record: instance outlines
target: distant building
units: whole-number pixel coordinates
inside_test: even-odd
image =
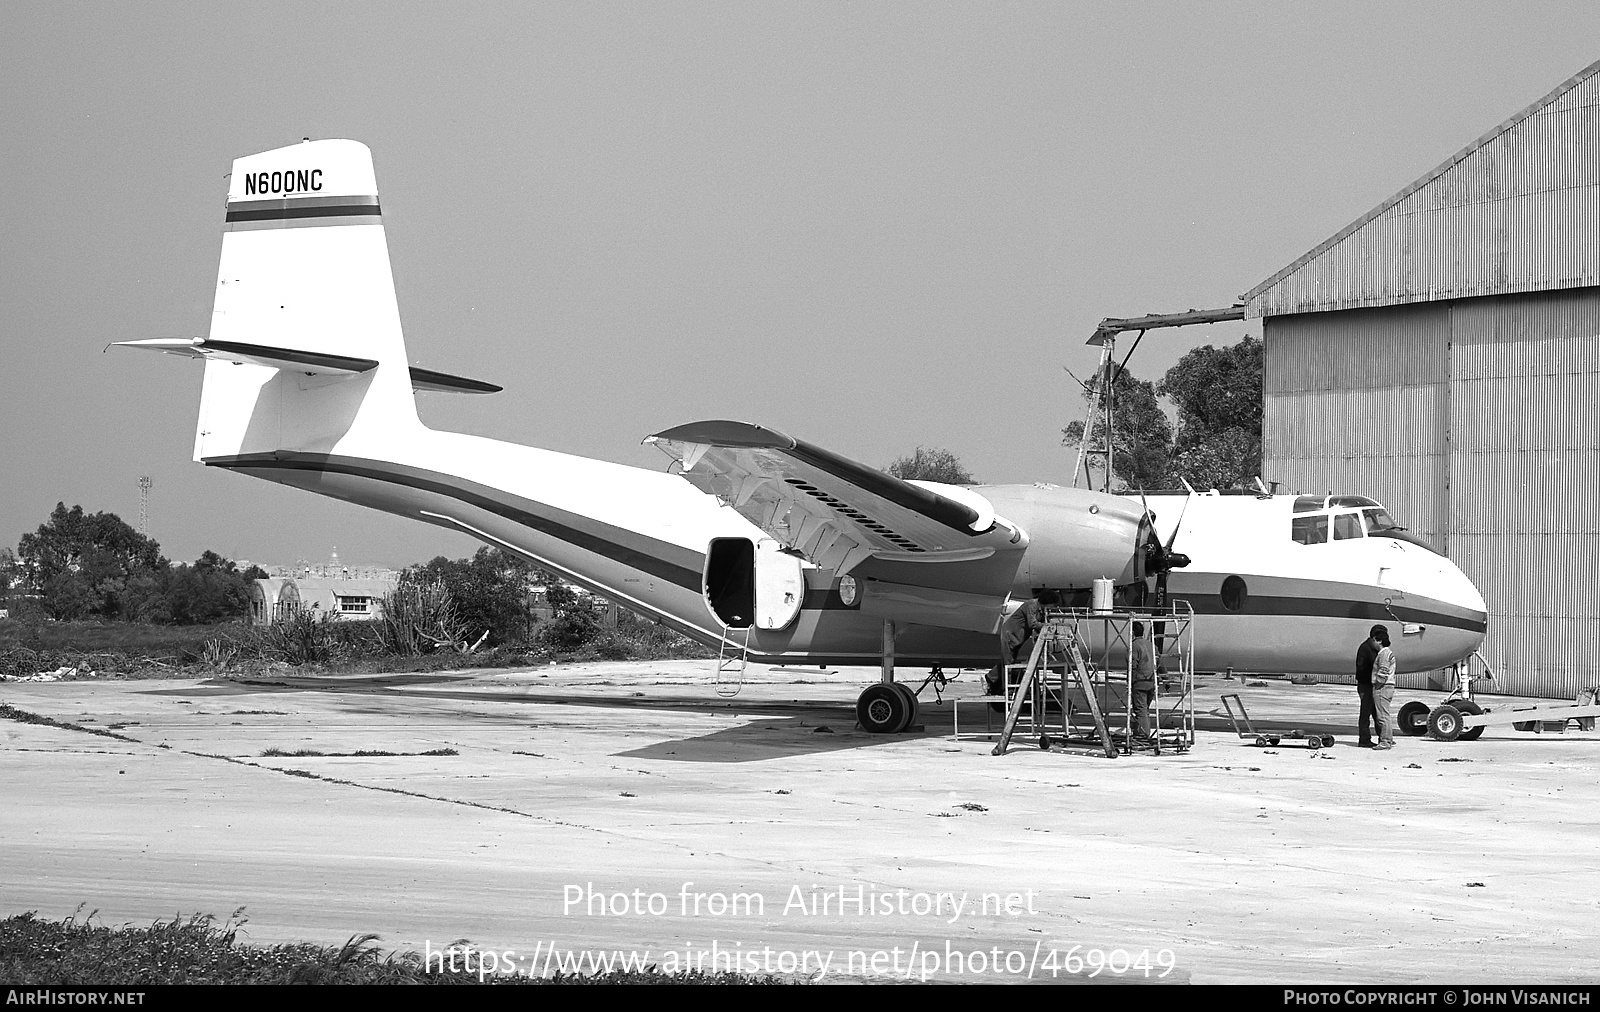
[[[365,619],[382,617],[382,598],[394,590],[397,580],[377,578],[357,579],[303,578],[295,580],[300,596],[302,606],[337,615],[340,619]]]
[[[382,598],[394,590],[398,577],[384,578],[346,579],[309,577],[296,579],[274,577],[252,581],[250,592],[250,620],[255,625],[271,625],[304,610],[332,615],[341,620],[362,620],[382,617]]]
[[[286,618],[299,608],[298,590],[293,580],[282,578],[268,578],[252,580],[249,587],[249,606],[248,611],[251,625],[271,625]]]

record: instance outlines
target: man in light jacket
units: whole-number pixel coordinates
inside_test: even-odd
[[[1379,728],[1379,740],[1375,749],[1391,749],[1394,745],[1394,725],[1393,702],[1395,689],[1396,659],[1386,627],[1379,626],[1374,628],[1375,634],[1381,631],[1381,636],[1375,636],[1381,645],[1373,664],[1372,681],[1373,694]]]

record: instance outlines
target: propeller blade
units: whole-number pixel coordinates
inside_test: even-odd
[[[1154,530],[1154,516],[1148,505],[1145,491],[1141,486],[1140,493],[1143,514],[1140,525],[1141,533],[1136,549],[1136,579],[1143,582],[1151,575],[1152,569],[1150,565],[1152,553],[1149,542],[1154,540],[1159,546],[1159,537]]]
[[[1171,569],[1186,567],[1191,561],[1188,557],[1174,552],[1174,546],[1189,504],[1196,494],[1192,486],[1180,478],[1187,492],[1180,514],[1163,549],[1162,564],[1156,580],[1156,611],[1161,612],[1166,610],[1168,597],[1168,580]],[[1165,622],[1159,621],[1154,624],[1155,655],[1159,658],[1165,653]]]
[[[1184,482],[1188,492],[1179,516],[1166,545],[1165,549],[1170,555],[1188,506],[1196,494],[1193,489]]]

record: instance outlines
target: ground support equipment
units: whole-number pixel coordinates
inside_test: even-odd
[[[1515,730],[1538,732],[1564,732],[1570,721],[1576,721],[1580,729],[1593,730],[1595,717],[1600,717],[1600,686],[1590,686],[1581,690],[1576,701],[1569,703],[1541,703],[1525,706],[1498,707],[1492,710],[1481,708],[1472,700],[1458,699],[1442,703],[1428,712],[1427,729],[1428,735],[1440,741],[1473,740],[1480,736],[1485,727],[1511,725]]]
[[[1220,697],[1231,723],[1240,738],[1251,741],[1256,747],[1278,746],[1284,744],[1314,749],[1333,746],[1335,741],[1334,735],[1308,734],[1298,729],[1284,730],[1258,730],[1253,727],[1241,697],[1235,692]],[[1233,712],[1236,705],[1239,713]]]
[[[1476,683],[1495,680],[1494,672],[1479,652],[1472,654],[1485,670],[1481,676],[1472,676],[1470,657],[1456,666],[1458,685],[1445,700],[1432,708],[1420,701],[1409,701],[1401,707],[1397,716],[1397,726],[1405,733],[1419,736],[1425,734],[1442,741],[1472,741],[1481,736],[1486,727],[1510,725],[1517,731],[1546,732],[1564,732],[1571,720],[1582,730],[1594,730],[1596,717],[1600,717],[1600,686],[1582,687],[1572,703],[1541,703],[1518,706],[1484,707],[1476,700],[1473,688]]]
[[[1049,608],[1027,664],[1003,666],[1007,717],[993,754],[1004,755],[1018,732],[1036,740],[1041,749],[1087,747],[1111,757],[1136,751],[1185,751],[1194,744],[1193,668],[1194,615],[1185,601],[1165,611],[1103,611]],[[1159,648],[1154,654],[1164,677],[1159,676],[1150,709],[1151,725],[1147,739],[1133,737],[1131,706],[1131,628],[1135,620],[1149,625]]]

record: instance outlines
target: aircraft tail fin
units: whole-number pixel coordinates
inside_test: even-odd
[[[213,317],[209,337],[197,342],[136,342],[159,350],[207,358],[194,455],[197,461],[276,451],[351,452],[358,443],[364,456],[378,454],[419,428],[370,150],[351,139],[307,142],[239,158],[233,164]]]

